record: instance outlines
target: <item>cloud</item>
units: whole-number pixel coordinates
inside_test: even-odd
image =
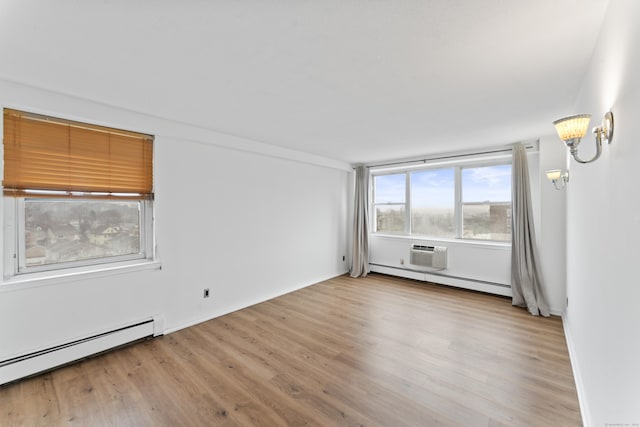
[[[507,183],[510,183],[511,177],[511,165],[500,165],[498,166],[479,167],[475,168],[463,169],[463,180],[466,181],[467,176],[471,181],[473,183],[482,184],[487,184],[490,186],[503,186]]]

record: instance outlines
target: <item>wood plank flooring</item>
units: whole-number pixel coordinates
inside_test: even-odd
[[[509,299],[375,274],[365,278],[339,277],[172,334],[124,348],[26,380],[0,388],[0,426],[303,426],[581,426],[581,421],[575,387],[560,319],[531,317],[525,310],[512,307]]]

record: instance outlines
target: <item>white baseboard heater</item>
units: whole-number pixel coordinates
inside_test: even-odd
[[[133,324],[45,349],[9,359],[0,362],[0,385],[52,369],[128,343],[159,334],[157,325],[154,332],[154,324],[160,320],[148,319]]]
[[[511,286],[507,284],[447,274],[439,271],[429,271],[422,269],[417,269],[380,264],[370,263],[371,272],[373,272],[422,281],[435,283],[450,286],[510,297],[512,296]]]
[[[413,265],[423,267],[428,267],[439,270],[447,268],[447,248],[442,246],[433,246],[413,244],[410,250],[410,263]]]

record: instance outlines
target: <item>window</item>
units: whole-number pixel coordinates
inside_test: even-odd
[[[375,218],[373,233],[399,234],[437,238],[455,238],[500,241],[509,241],[511,237],[511,164],[507,163],[510,156],[504,156],[498,160],[489,160],[477,159],[469,161],[449,162],[444,166],[427,166],[382,174],[372,171],[374,201],[373,205]]]
[[[405,233],[406,221],[405,217],[406,185],[406,174],[394,174],[390,175],[374,176],[375,196],[374,194],[375,217],[376,230],[387,233]]]
[[[4,186],[6,230],[15,230],[15,236],[5,232],[5,276],[64,268],[153,258],[152,187],[152,158],[153,138],[147,135],[4,109]]]
[[[498,240],[510,240],[511,236],[511,165],[497,165],[462,169],[462,198],[463,238]]]
[[[453,167],[445,169],[433,169],[410,172],[411,216],[411,233],[436,237],[455,237],[455,176]]]

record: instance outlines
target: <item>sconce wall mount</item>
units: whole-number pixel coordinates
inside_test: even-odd
[[[596,152],[593,158],[586,160],[581,159],[578,155],[578,146],[585,135],[588,127],[591,116],[590,114],[583,114],[565,117],[557,120],[553,122],[560,138],[569,149],[572,156],[578,163],[589,163],[598,159],[602,152],[602,144],[603,140],[610,144],[613,138],[614,122],[613,112],[609,111],[604,116],[602,123],[599,127],[595,127],[592,132],[595,134],[596,144]]]
[[[567,184],[569,180],[569,171],[563,172],[560,170],[550,170],[546,172],[547,178],[551,181],[554,186],[556,190],[560,190],[564,188]]]

